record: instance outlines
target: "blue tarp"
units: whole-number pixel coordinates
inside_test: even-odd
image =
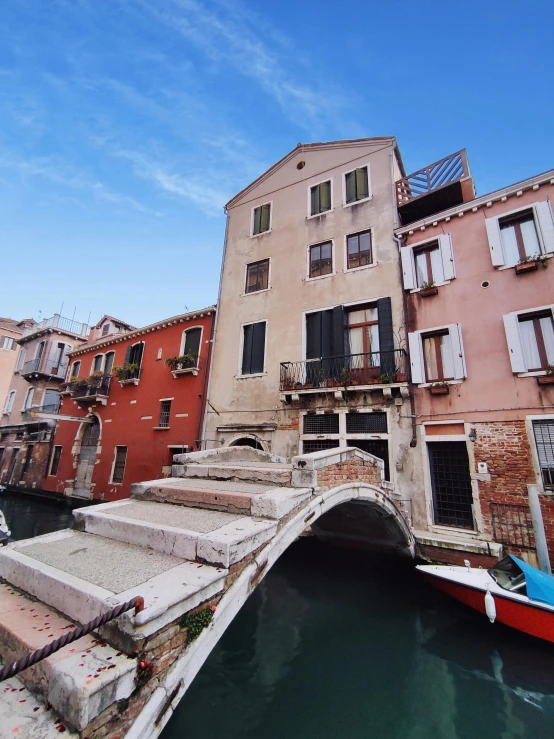
[[[554,606],[554,576],[550,575],[539,570],[518,558],[513,555],[509,555],[512,559],[524,573],[526,582],[527,592],[527,596],[532,600]]]

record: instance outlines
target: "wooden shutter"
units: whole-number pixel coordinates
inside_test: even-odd
[[[346,346],[346,341],[347,337],[346,330],[346,316],[343,306],[337,306],[332,309],[332,356],[343,356],[348,353]]]
[[[458,324],[453,324],[448,327],[449,331],[453,356],[454,378],[457,379],[462,379],[467,377],[467,371],[463,347],[461,332],[461,326]]]
[[[346,203],[354,202],[356,199],[356,172],[354,171],[345,175],[346,201]]]
[[[265,232],[269,230],[270,226],[270,214],[271,208],[270,204],[266,204],[261,207],[261,217],[260,232]]]
[[[519,324],[517,313],[511,313],[503,316],[505,330],[512,370],[513,374],[527,371],[519,330]]]
[[[545,253],[554,253],[554,221],[550,204],[548,201],[543,201],[538,203],[534,206],[541,233],[542,235],[543,245]]]
[[[252,344],[253,324],[250,324],[243,327],[243,353],[241,373],[244,375],[248,374],[252,374],[251,366]]]
[[[260,233],[261,227],[261,206],[254,209],[253,232],[254,235]]]
[[[382,298],[377,301],[378,313],[379,348],[380,354],[380,365],[382,373],[393,373],[395,369],[394,340],[392,314],[391,297]]]
[[[329,357],[333,356],[334,329],[333,322],[333,309],[321,311],[321,357]]]
[[[266,322],[260,322],[253,325],[252,340],[251,371],[252,374],[262,373],[264,371],[265,349]]]
[[[411,382],[415,384],[425,383],[425,376],[422,345],[421,334],[417,332],[413,333],[408,333],[408,343],[410,356],[411,370]]]
[[[409,246],[403,246],[400,250],[404,287],[406,289],[414,289],[416,285],[414,264],[413,249]]]
[[[505,264],[502,248],[501,236],[498,218],[486,218],[485,222],[492,262],[494,266],[501,266]]]
[[[128,366],[130,363],[131,353],[133,348],[132,346],[128,346],[126,350],[126,352],[124,362],[124,367]]]
[[[306,359],[316,359],[322,357],[321,336],[321,312],[314,312],[316,313],[311,313],[306,316]]]
[[[311,200],[311,215],[315,215],[319,213],[319,185],[311,188],[310,194]]]
[[[358,200],[362,199],[367,198],[369,194],[368,179],[368,167],[364,167],[356,169],[356,195]]]
[[[185,340],[184,353],[187,354],[192,354],[198,357],[200,353],[200,344],[202,329],[200,328],[196,328],[190,330],[186,332]]]
[[[451,234],[443,234],[439,236],[439,246],[443,265],[444,279],[447,280],[455,279],[455,268],[453,256],[452,243]]]
[[[331,185],[330,181],[322,183],[319,187],[319,212],[324,212],[330,210],[331,206]]]

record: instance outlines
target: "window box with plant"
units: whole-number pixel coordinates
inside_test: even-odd
[[[167,358],[165,363],[170,369],[173,376],[176,377],[182,374],[189,374],[198,375],[198,356],[193,353],[185,353],[181,355]]]
[[[138,385],[140,378],[140,373],[141,369],[139,364],[131,363],[122,367],[120,366],[115,366],[111,369],[115,375],[117,380],[122,387],[126,385]]]
[[[516,274],[523,274],[529,272],[536,271],[540,263],[545,269],[548,265],[548,261],[546,255],[537,254],[533,256],[528,256],[521,258],[515,269]]]
[[[430,385],[428,389],[431,395],[442,395],[449,394],[449,384],[446,382],[437,382]]]
[[[432,296],[437,295],[439,290],[438,289],[434,282],[422,282],[420,289],[420,297],[424,298]]]
[[[540,385],[554,385],[554,365],[548,365],[545,375],[541,375],[537,377],[537,383]]]

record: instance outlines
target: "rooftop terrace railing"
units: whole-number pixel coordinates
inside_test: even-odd
[[[397,204],[399,208],[412,201],[469,176],[469,168],[465,150],[460,150],[396,182]]]
[[[59,330],[75,334],[84,338],[88,336],[90,332],[90,327],[86,324],[82,323],[63,317],[55,313],[52,317],[43,319],[39,322],[24,329],[22,337],[26,337],[37,332],[47,328],[58,328]]]

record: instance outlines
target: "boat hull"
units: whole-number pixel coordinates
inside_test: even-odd
[[[496,610],[496,621],[538,638],[554,643],[554,611],[531,602],[523,602],[495,592],[493,594]],[[486,615],[485,602],[485,592],[478,588],[448,580],[428,572],[423,572],[425,578],[435,587],[468,606]]]

